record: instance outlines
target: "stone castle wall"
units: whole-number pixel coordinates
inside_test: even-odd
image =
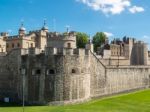
[[[1,101],[4,97],[9,97],[18,101],[22,99],[22,75],[20,72],[20,68],[25,70],[24,85],[25,83],[24,89],[25,101],[30,104],[67,104],[86,101],[90,99],[90,98],[122,92],[130,90],[149,87],[150,85],[150,66],[118,66],[120,67],[112,66],[106,66],[99,60],[95,54],[88,50],[80,49],[63,49],[51,48],[49,47],[43,52],[38,49],[28,49],[30,50],[22,49],[18,49],[14,50],[5,56],[0,58],[0,68],[1,66],[0,75],[0,97]]]
[[[1,56],[0,59],[0,100],[2,100],[6,97],[10,98],[10,101],[16,101],[16,97],[18,101],[19,96],[20,97],[21,97],[19,93],[20,93],[21,89],[20,91],[20,75],[19,77],[20,72],[19,70],[20,64],[19,64],[21,60],[20,51],[16,50],[12,51],[14,52],[11,52],[5,56]]]
[[[113,66],[111,65],[116,66],[129,66],[130,64],[130,60],[128,59],[119,59],[119,61],[116,57],[116,59],[100,59],[101,62],[106,66]]]
[[[112,94],[120,92],[142,88],[145,88],[150,86],[150,67],[148,66],[117,66],[119,67],[113,66],[107,66],[103,65],[101,61],[97,58],[96,60],[96,55],[95,57],[93,53],[91,55],[91,67],[90,65],[91,71],[91,97],[98,97],[100,96]]]
[[[90,96],[90,70],[89,72],[90,66],[90,60],[88,54],[89,54],[88,50],[84,50],[80,49],[81,50],[75,49],[76,50],[68,49],[61,49],[47,48],[46,52],[45,53],[37,54],[33,54],[36,52],[28,54],[27,55],[24,51],[22,58],[22,67],[23,65],[26,69],[25,84],[25,100],[30,103],[33,104],[46,104],[50,102],[55,103],[70,103],[82,101],[88,99]]]
[[[91,58],[90,63],[90,70],[91,78],[90,93],[90,97],[93,97],[101,92],[104,92],[100,90],[106,86],[106,68],[99,60],[91,51],[90,54],[91,52],[90,56],[90,60]]]
[[[149,77],[150,70],[149,67],[145,67],[139,66],[141,67],[130,66],[126,66],[128,67],[121,67],[117,68],[115,67],[111,67],[107,69],[107,84],[105,89],[107,90],[105,92],[108,94],[116,93],[124,91],[129,90],[135,89],[148,87],[149,85],[150,80]]]

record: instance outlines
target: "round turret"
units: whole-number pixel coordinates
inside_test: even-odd
[[[25,31],[27,30],[23,27],[21,27],[20,26],[19,31]]]
[[[41,30],[48,32],[48,27],[46,25],[46,20],[44,20],[44,24]]]
[[[26,31],[26,29],[27,28],[23,27],[23,23],[22,23],[20,28],[19,29],[19,35],[21,36],[25,35]]]
[[[48,30],[48,27],[47,26],[43,26],[42,29],[43,30]]]

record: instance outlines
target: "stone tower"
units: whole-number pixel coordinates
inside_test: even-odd
[[[47,104],[51,102],[58,104],[62,104],[65,102],[71,103],[71,102],[87,100],[90,96],[90,66],[90,61],[89,50],[79,49],[68,49],[62,48],[60,51],[60,48],[46,48],[46,53],[42,53],[38,55],[36,54],[30,54],[22,56],[22,65],[26,69],[27,73],[24,78],[25,82],[24,93],[25,97],[25,101],[29,103],[30,104]],[[56,52],[54,52],[54,49],[56,49]]]
[[[29,32],[35,34],[36,35],[35,42],[35,46],[43,51],[45,50],[45,47],[47,47],[47,41],[48,31],[48,27],[46,26],[46,22],[44,19],[44,24],[42,28],[40,30]]]
[[[138,42],[134,43],[131,55],[131,65],[147,65],[148,63],[147,64],[148,60],[148,49],[147,44],[141,41],[136,41]]]
[[[131,57],[132,50],[134,42],[134,39],[132,38],[128,38],[123,41],[126,43],[124,47],[124,56],[128,59],[132,58]],[[125,38],[126,38],[126,37],[125,36]]]
[[[18,31],[19,35],[20,36],[24,36],[26,33],[26,28],[25,30],[24,26],[22,22],[20,29],[19,27],[19,33]]]
[[[128,56],[129,54],[129,60],[131,58],[131,54],[133,46],[134,40],[133,42],[133,38],[128,38],[129,51],[128,54],[129,52]]]
[[[49,32],[48,35],[47,45],[48,47],[63,48],[74,48],[72,49],[76,48],[76,33],[72,31],[73,32],[69,32],[68,34],[68,32],[63,34],[55,32]]]
[[[5,37],[4,37],[0,35],[0,54],[2,52],[6,52],[6,44]]]
[[[44,20],[44,24],[41,30],[46,31],[44,32],[48,32],[49,29],[48,28],[46,25],[46,20]]]
[[[39,37],[39,43],[41,50],[45,50],[45,47],[47,47],[47,37],[49,29],[48,28],[46,25],[46,20],[44,20],[44,24],[40,32]]]

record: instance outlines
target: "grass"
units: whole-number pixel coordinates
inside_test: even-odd
[[[25,112],[150,112],[150,89],[146,90],[131,93],[127,94],[116,95],[116,96],[104,98],[103,99],[93,100],[89,102],[81,104],[74,105],[60,106],[35,106],[25,107]],[[20,107],[0,107],[0,112],[22,112],[22,108]]]

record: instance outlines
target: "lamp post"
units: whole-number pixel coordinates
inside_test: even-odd
[[[24,112],[25,102],[24,96],[24,92],[25,80],[24,79],[26,71],[25,68],[23,68],[21,69],[22,79],[22,106],[23,112]]]

